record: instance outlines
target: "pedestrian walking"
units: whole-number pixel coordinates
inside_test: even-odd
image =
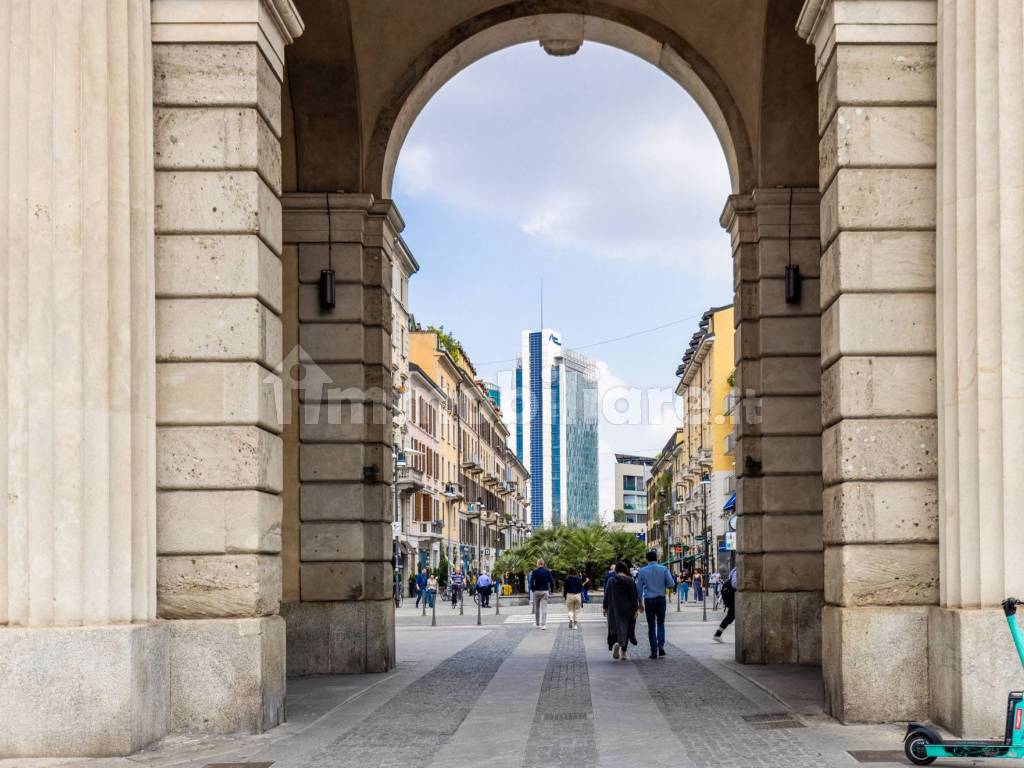
[[[640,604],[636,584],[629,572],[629,568],[622,562],[615,564],[613,571],[606,581],[603,602],[603,610],[607,620],[607,640],[613,659],[628,660],[628,648],[630,643],[637,645],[635,633],[636,620],[640,610]]]
[[[692,580],[692,585],[695,597],[695,601],[699,603],[703,601],[703,589],[704,585],[703,578],[703,572],[699,569],[695,569]]]
[[[682,592],[682,602],[687,603],[690,589],[690,574],[688,570],[684,568],[681,572],[679,578],[678,587]]]
[[[722,638],[723,633],[728,626],[735,620],[735,597],[737,590],[737,572],[734,566],[726,580],[721,583],[721,595],[722,601],[726,608],[726,613],[724,618],[714,636],[714,640],[720,643],[725,642]]]
[[[689,588],[690,588],[688,571],[684,570],[680,572],[677,583],[677,589],[681,594],[681,602],[686,603],[688,602]]]
[[[531,572],[530,577],[531,588],[533,592],[533,604],[535,625],[543,630],[546,630],[547,610],[547,601],[553,585],[553,578],[550,571],[546,568],[543,559],[537,559],[536,568]]]
[[[421,599],[426,599],[425,591],[428,580],[428,572],[426,568],[424,568],[416,575],[416,601],[415,605],[418,609]]]
[[[582,604],[588,604],[590,601],[589,592],[589,588],[591,581],[589,577],[583,574],[582,591]]]
[[[456,568],[451,578],[451,585],[452,607],[453,609],[457,607],[460,599],[464,583],[464,577],[460,568]]]
[[[583,582],[576,569],[571,568],[563,584],[563,598],[564,598],[569,621],[569,629],[572,630],[578,627],[579,619],[579,615],[582,605]]]
[[[436,597],[438,590],[438,579],[432,574],[430,574],[427,581],[426,588],[427,593],[425,599],[429,600],[427,607],[433,610],[435,606]]]
[[[658,556],[656,550],[649,550],[646,555],[647,564],[638,572],[637,587],[644,609],[648,626],[648,636],[651,649],[650,658],[655,659],[667,655],[664,649],[665,641],[665,620],[667,608],[666,591],[674,588],[675,582],[668,568],[657,562]]]
[[[485,608],[489,607],[489,601],[492,590],[492,584],[490,575],[484,570],[477,579],[477,590],[480,596],[481,603],[481,607]]]

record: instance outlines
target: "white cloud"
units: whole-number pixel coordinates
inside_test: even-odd
[[[651,87],[635,89],[637,71],[651,66],[629,55],[604,46],[589,44],[570,62],[555,62],[540,51],[507,49],[468,68],[439,91],[413,126],[401,154],[396,180],[396,195],[428,196],[469,213],[508,221],[547,247],[604,258],[671,265],[685,270],[704,269],[709,248],[728,263],[729,240],[716,221],[730,189],[726,162],[714,131],[700,109],[678,85],[662,75],[644,79]],[[547,87],[525,93],[517,89],[517,74],[527,81],[543,69]],[[584,85],[595,81],[603,86],[603,98],[596,98]],[[491,137],[512,134],[497,154]],[[504,124],[514,114],[514,133]]]

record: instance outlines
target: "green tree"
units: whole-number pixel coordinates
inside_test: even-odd
[[[626,523],[626,513],[624,509],[614,509],[613,512],[613,521],[617,523]]]
[[[448,580],[448,576],[450,569],[450,563],[447,557],[446,550],[442,549],[438,566],[437,567],[435,573],[439,586],[442,590],[446,587]]]
[[[616,562],[638,562],[643,558],[645,550],[645,544],[632,533],[624,531],[607,531],[608,543],[611,549],[612,559]]]
[[[609,540],[609,532],[601,524],[594,524],[585,528],[571,529],[561,550],[566,567],[578,567],[588,575],[592,575],[597,570],[604,570],[608,563],[612,561],[613,550]]]
[[[443,325],[439,326],[429,325],[428,329],[436,334],[440,343],[447,353],[451,356],[452,360],[458,363],[460,359],[460,343],[452,333],[445,330]]]

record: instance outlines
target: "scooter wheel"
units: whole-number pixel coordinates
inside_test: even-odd
[[[931,738],[922,733],[914,733],[907,738],[904,743],[904,749],[907,759],[915,765],[929,765],[935,761],[936,757],[926,755],[925,746],[934,743]]]

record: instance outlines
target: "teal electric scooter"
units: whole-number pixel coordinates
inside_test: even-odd
[[[1008,694],[1004,739],[998,740],[945,740],[933,729],[918,723],[909,723],[904,742],[905,755],[915,765],[929,765],[940,757],[967,758],[1024,758],[1024,693],[1016,691]],[[1013,597],[1002,602],[1003,608],[1019,659],[1024,667],[1024,637],[1016,618],[1017,607],[1023,603]]]

